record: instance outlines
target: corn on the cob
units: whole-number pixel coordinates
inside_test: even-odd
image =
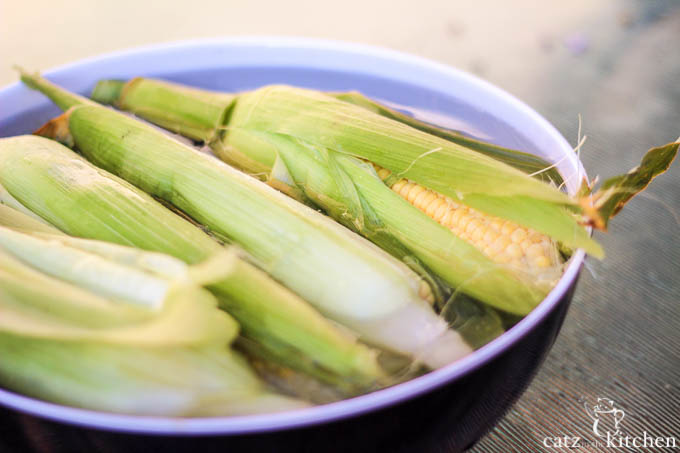
[[[65,244],[53,237],[47,240],[0,226],[0,279],[4,300],[0,304],[3,308],[3,315],[0,319],[0,330],[29,337],[75,340],[90,340],[106,343],[164,346],[214,344],[233,340],[237,333],[237,324],[231,317],[217,310],[215,299],[190,279],[188,269],[182,275],[164,276],[121,263],[95,253],[86,252]],[[150,253],[128,248],[128,254],[145,261]],[[229,273],[227,267],[221,272]]]
[[[456,203],[469,206],[468,210],[483,212],[505,219],[498,227],[521,245],[527,239],[522,237],[526,232],[530,240],[539,234],[526,229],[533,227],[572,247],[582,247],[597,255],[602,251],[577,224],[578,220],[587,220],[591,213],[578,203],[551,189],[532,183],[503,167],[464,151],[458,160],[450,154],[455,148],[398,127],[390,131],[388,124],[368,115],[363,115],[303,90],[287,92],[285,87],[274,87],[234,98],[204,97],[205,92],[175,92],[176,87],[164,86],[154,92],[154,82],[150,84],[152,96],[145,96],[143,90],[131,96],[119,83],[113,86],[112,99],[122,95],[138,106],[146,104],[152,106],[147,110],[118,102],[120,107],[127,108],[168,128],[192,138],[206,140],[225,161],[233,162],[252,173],[266,172],[269,184],[308,202],[313,202],[330,212],[335,210],[341,222],[356,229],[369,224],[369,229],[361,232],[405,260],[412,257],[405,255],[415,250],[423,256],[432,253],[433,247],[420,247],[419,241],[411,241],[414,233],[423,225],[442,239],[437,245],[457,250],[459,263],[486,266],[494,258],[504,265],[508,255],[517,255],[517,250],[504,239],[493,238],[474,226],[486,222],[493,231],[494,219],[486,217],[471,220],[464,226],[471,232],[459,231],[460,238],[452,234],[447,221],[444,226],[434,221],[435,216],[425,217],[435,198],[440,197],[451,204]],[[130,164],[127,158],[117,155],[106,155],[107,151],[97,149],[101,144],[92,143],[87,135],[87,128],[96,126],[97,120],[89,123],[83,117],[75,128],[71,117],[67,115],[69,133],[80,127],[80,140],[72,135],[65,137],[90,149],[90,157],[130,178],[158,196],[169,199],[195,216],[202,211],[203,205],[196,211],[189,200],[182,200],[190,186],[183,186],[178,198],[173,198],[177,173],[163,173],[166,168],[161,164],[161,180],[147,184],[140,179],[139,169],[120,168]],[[394,233],[405,230],[395,228],[397,215],[390,211],[389,206],[402,206],[395,202],[385,202],[373,194],[381,193],[377,187],[384,187],[378,175],[367,170],[366,166],[379,164],[408,180],[396,188],[410,196],[412,188],[422,193],[414,206],[406,203],[396,192],[387,190],[410,208],[402,210],[415,224],[405,238]],[[321,156],[328,167],[316,175],[312,169],[303,174],[304,165],[298,167],[283,154],[285,148],[305,148],[312,153],[312,160]],[[82,98],[57,90],[41,79],[24,76],[24,80],[44,91],[64,107],[83,104]],[[675,146],[662,151],[661,164],[651,172],[635,172],[627,181],[629,185],[647,182],[668,164],[677,150]],[[544,260],[526,258],[540,251],[526,242],[529,254],[514,263],[520,272],[542,267]],[[473,274],[449,275],[453,283],[462,283],[458,289],[465,291],[475,287],[468,282],[488,273],[479,269]],[[199,216],[199,220],[217,226],[217,234],[228,236],[220,219]],[[509,286],[502,280],[488,281],[500,297]],[[145,135],[130,124],[129,128],[116,129],[124,139],[127,134]],[[428,266],[439,272],[445,260],[436,255]],[[450,165],[454,161],[461,166],[454,173],[459,177],[448,184]],[[499,184],[484,191],[484,177],[501,176],[494,181]],[[237,146],[239,136],[244,143],[265,142],[264,151],[260,143],[252,148]],[[498,149],[477,150],[503,160]],[[347,123],[337,121],[330,112],[336,106],[342,119],[350,119]],[[121,152],[140,157],[134,146],[127,146]],[[448,308],[465,313],[465,306],[448,304]],[[79,108],[83,114],[99,115],[100,112]],[[491,248],[477,246],[485,239],[493,244]],[[516,312],[526,312],[530,307],[509,307]],[[370,330],[378,324],[365,323],[360,327]],[[433,182],[424,183],[429,173],[434,171]],[[426,191],[424,184],[438,192],[421,195]],[[493,270],[496,278],[504,272],[502,267]],[[147,81],[138,78],[136,87],[147,85]],[[524,229],[514,227],[509,220],[524,225]],[[334,198],[334,191],[344,192],[340,198]],[[400,327],[400,323],[391,323],[387,329]],[[411,186],[405,190],[406,184],[418,184],[424,188]],[[414,145],[414,150],[404,148],[403,144]],[[528,298],[531,305],[537,302],[533,296]],[[200,105],[213,103],[205,111]],[[394,149],[395,155],[387,155],[385,151]],[[104,140],[113,149],[116,143]],[[616,196],[610,196],[607,201],[615,201]],[[147,162],[141,158],[142,170]],[[320,118],[317,124],[309,118]],[[179,110],[175,100],[181,100]],[[170,151],[171,158],[179,156]],[[427,203],[423,212],[418,209]],[[477,297],[482,293],[469,292]],[[439,201],[436,206],[444,210]]]
[[[389,187],[407,201],[443,226],[449,229],[457,236],[465,240],[473,245],[496,263],[509,265],[518,270],[552,282],[559,275],[561,268],[556,246],[548,236],[510,221],[482,213],[406,179],[395,179],[389,170],[377,167],[377,174]]]
[[[103,80],[98,82],[91,95],[92,99],[100,103],[109,104],[133,113],[171,131],[193,139],[210,143],[218,139],[220,129],[224,126],[230,108],[238,98],[234,95],[197,89],[159,80],[137,77],[127,82],[116,80]],[[436,127],[394,110],[372,100],[356,92],[327,93],[336,98],[428,133],[448,140],[487,155],[530,174],[535,174],[546,181],[560,184],[562,180],[558,171],[548,162],[537,156],[470,138],[458,132]],[[76,104],[63,93],[53,99],[63,110]],[[25,79],[29,86],[35,82],[31,79]]]
[[[281,86],[269,86],[239,96],[230,114],[228,124],[224,131],[227,140],[233,130],[259,131],[288,137],[294,140],[301,140],[315,147],[329,149],[342,154],[356,157],[388,169],[396,174],[456,200],[464,199],[465,204],[488,214],[498,216],[544,233],[570,247],[580,247],[595,255],[602,256],[601,247],[591,239],[572,212],[580,209],[577,201],[556,189],[513,168],[487,156],[356,107],[315,91]]]
[[[376,102],[356,92],[342,93],[327,93],[340,103],[311,90],[292,89],[285,87],[266,87],[254,96],[263,101],[252,104],[257,115],[245,115],[247,121],[255,120],[248,130],[276,132],[363,158],[453,199],[465,196],[465,204],[482,212],[510,220],[548,235],[568,248],[582,248],[597,257],[603,257],[601,246],[589,239],[586,231],[578,226],[578,221],[604,230],[609,219],[618,213],[623,205],[648,185],[654,178],[668,169],[678,150],[678,141],[649,150],[639,165],[627,174],[613,177],[603,182],[599,190],[593,194],[589,183],[584,180],[578,198],[562,201],[570,210],[580,214],[573,216],[560,207],[540,200],[547,200],[546,186],[536,186],[522,197],[507,197],[524,184],[519,178],[515,180],[517,188],[504,185],[505,171],[488,173],[488,180],[481,179],[483,193],[469,192],[470,183],[484,172],[480,169],[490,162],[470,156],[469,151],[474,151],[556,185],[561,184],[561,176],[554,167],[539,157],[473,139],[456,132],[427,124]],[[91,94],[95,100],[134,112],[177,133],[187,122],[184,108],[196,115],[191,121],[201,123],[201,128],[193,138],[205,141],[219,154],[223,137],[241,121],[232,117],[232,110],[238,109],[242,96],[223,98],[221,105],[227,115],[208,114],[215,106],[216,93],[151,79],[137,78],[127,83],[120,81],[102,81]],[[262,166],[263,157],[256,152],[244,153],[237,149],[225,149],[221,157],[253,174],[272,172],[271,165]],[[286,191],[295,191],[288,180],[276,182]],[[63,102],[63,93],[52,96],[56,103]],[[448,151],[463,153],[454,159]],[[175,99],[181,99],[182,107],[178,108]],[[501,188],[500,197],[491,196]],[[469,167],[467,158],[477,167]]]
[[[559,185],[563,182],[561,176],[555,167],[545,160],[537,156],[517,150],[507,148],[472,138],[456,131],[435,126],[424,122],[374,101],[358,92],[327,93],[338,99],[366,109],[379,115],[402,123],[419,130],[484,154],[516,168],[528,174],[532,174],[544,181]],[[114,93],[101,93],[104,99],[112,97],[116,99],[123,95],[118,91],[118,96],[114,97]],[[103,81],[103,85],[112,83],[108,81]],[[98,91],[96,86],[93,96]]]
[[[293,197],[324,209],[330,216],[358,232],[399,258],[411,263],[426,275],[430,272],[437,274],[449,284],[494,306],[514,313],[525,314],[542,299],[548,289],[548,285],[513,275],[485,257],[431,223],[424,221],[415,210],[406,208],[385,189],[374,181],[348,156],[306,141],[302,138],[270,133],[253,128],[240,128],[237,123],[248,116],[251,94],[245,94],[235,100],[233,109],[223,116],[229,118],[229,124],[221,134],[214,125],[218,123],[217,116],[205,117],[203,138],[209,141],[213,149],[223,160],[252,174],[262,175],[267,183]],[[171,111],[178,111],[171,103],[174,96],[190,96],[194,91],[186,92],[172,84],[136,78],[123,88],[124,95],[118,98],[118,105],[159,123],[159,116],[166,115],[165,126]],[[180,131],[184,115],[179,111],[171,130]],[[168,98],[150,96],[160,91],[176,93]],[[95,98],[107,101],[108,93],[99,93]],[[201,105],[201,99],[195,98],[197,105]]]
[[[88,409],[132,415],[175,417],[202,417],[240,415],[291,410],[307,407],[305,402],[273,393],[265,387],[241,356],[230,350],[218,347],[148,348],[136,346],[110,345],[88,341],[81,342],[38,339],[0,332],[0,384],[9,389],[56,403]]]
[[[439,367],[469,352],[470,348],[457,333],[449,330],[447,325],[420,296],[421,279],[406,266],[363,239],[353,234],[321,214],[288,198],[267,186],[168,137],[147,125],[103,107],[76,105],[65,116],[73,141],[81,152],[95,163],[115,172],[139,187],[171,203],[222,237],[233,240],[253,255],[265,269],[328,316],[346,326],[368,342],[402,353],[415,356],[430,366]],[[34,77],[32,83],[48,94],[61,89]],[[411,337],[403,335],[404,330],[411,330]]]
[[[305,407],[304,402],[269,393],[240,356],[227,348],[237,333],[237,325],[227,314],[219,310],[215,298],[195,282],[190,267],[172,257],[111,244],[72,238],[60,233],[46,232],[43,224],[20,212],[1,205],[0,214],[0,356],[0,384],[10,389],[54,402],[92,409],[129,414],[176,416],[222,415],[277,411]],[[19,226],[22,232],[7,228],[8,224]],[[219,271],[223,276],[229,272],[227,264]],[[118,277],[113,295],[110,284]],[[99,282],[89,277],[99,272]]]
[[[34,136],[0,139],[0,181],[18,202],[31,211],[70,234],[166,253],[193,265],[222,252],[223,248],[197,227],[168,210],[144,192],[94,166],[68,149],[53,141]],[[283,363],[293,362],[312,374],[318,371],[324,377],[346,382],[347,387],[372,385],[383,376],[375,360],[375,353],[338,330],[302,300],[241,258],[233,262],[226,277],[209,287],[219,298],[221,305],[238,319],[246,336],[268,348]]]

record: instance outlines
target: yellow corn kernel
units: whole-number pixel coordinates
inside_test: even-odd
[[[533,263],[536,267],[542,268],[546,268],[550,266],[551,264],[549,259],[544,255],[540,255],[540,256],[535,257]]]
[[[513,243],[518,244],[523,242],[527,237],[527,233],[525,229],[521,228],[517,228],[511,233],[510,237]]]
[[[491,246],[494,255],[506,250],[511,243],[510,239],[505,236],[502,236],[495,240],[495,241]]]
[[[533,243],[539,243],[543,241],[545,237],[541,234],[532,230],[530,233],[529,238]]]
[[[421,280],[420,283],[419,291],[418,292],[420,297],[425,300],[433,304],[435,300],[434,295],[430,286],[425,280]]]
[[[509,257],[514,258],[518,258],[522,257],[523,253],[523,251],[519,245],[515,243],[512,243],[507,247],[505,251],[508,255]]]
[[[494,231],[499,232],[501,231],[503,225],[503,221],[502,220],[497,218],[493,218],[489,223],[490,227],[493,228]]]
[[[536,243],[534,243],[527,249],[526,254],[527,256],[532,257],[537,257],[541,255],[543,253],[544,249],[540,244]]]
[[[445,201],[440,198],[437,199],[439,205],[434,214],[433,219],[438,222],[443,223],[441,221],[445,214],[450,211],[448,205]]]
[[[449,208],[449,212],[451,213],[450,219],[450,223],[453,225],[460,225],[461,221],[462,218],[465,217],[466,212],[465,214],[464,210],[460,209],[453,209]],[[465,225],[461,225],[461,229],[463,226]]]
[[[391,187],[392,190],[401,195],[401,191],[403,187],[407,184],[407,180],[406,179],[402,179],[398,181]],[[390,175],[389,170],[387,174],[385,177],[380,177],[384,180]]]
[[[472,219],[472,217],[468,215],[464,214],[463,214],[458,222],[458,225],[461,230],[465,231],[465,230]]]
[[[459,219],[456,219],[456,223],[452,222],[452,218],[454,215],[454,211],[450,210],[448,210],[444,215],[439,223],[444,226],[448,228],[450,228],[455,225],[457,225],[457,220]]]
[[[434,218],[435,214],[440,207],[441,207],[443,203],[441,201],[437,196],[436,198],[436,194],[432,193],[433,198],[432,199],[428,205],[427,209],[425,211],[428,216],[432,218]]]
[[[419,194],[416,198],[413,203],[418,205],[423,206],[424,210],[426,211],[432,201],[436,198],[436,195],[433,191],[425,190]]]
[[[475,218],[472,218],[465,228],[465,230],[467,234],[471,234],[477,229],[482,227],[481,221]]]
[[[411,203],[413,203],[420,193],[426,190],[423,186],[415,184],[413,184],[410,189],[406,196],[407,200]]]
[[[483,228],[478,228],[472,233],[471,238],[475,243],[476,244],[483,240],[484,237],[487,232],[488,234],[488,230],[485,231]]]
[[[499,234],[495,231],[492,229],[487,229],[483,237],[484,242],[488,244],[490,244],[494,242],[499,238]]]
[[[387,178],[390,174],[391,172],[388,170],[384,168],[379,168],[377,171],[378,176],[383,180]]]

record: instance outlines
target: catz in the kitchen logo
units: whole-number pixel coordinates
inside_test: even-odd
[[[617,408],[613,400],[606,398],[598,398],[596,405],[591,405],[586,401],[584,405],[586,412],[593,421],[593,431],[595,435],[602,438],[608,436],[612,437],[621,435],[621,431],[619,425],[625,416],[625,412],[621,409]]]
[[[612,449],[626,449],[647,447],[656,449],[677,448],[677,438],[673,436],[655,436],[644,430],[641,435],[631,435],[622,428],[622,422],[626,416],[625,411],[618,406],[616,402],[608,398],[598,398],[594,404],[586,401],[584,405],[585,412],[592,422],[592,429],[595,439],[589,439],[574,435],[548,436],[543,439],[543,446],[549,449],[587,449],[591,451],[593,447],[608,449],[604,451]]]

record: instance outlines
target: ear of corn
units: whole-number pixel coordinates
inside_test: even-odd
[[[406,202],[384,184],[370,165],[351,157],[279,135],[232,128],[225,143],[244,152],[257,149],[258,156],[264,156],[264,151],[269,150],[269,162],[279,159],[289,176],[308,198],[334,218],[368,238],[401,259],[412,256],[452,286],[498,308],[515,313],[525,314],[543,298],[549,287],[547,283],[543,289],[528,279],[522,280],[490,259]]]
[[[546,236],[521,226],[511,221],[485,214],[455,202],[435,192],[404,179],[395,179],[386,169],[378,169],[377,173],[388,186],[411,204],[443,226],[451,230],[456,236],[469,242],[495,262],[502,264],[508,264],[518,271],[527,273],[533,277],[550,282],[556,280],[561,273],[560,259],[555,244]]]
[[[546,234],[570,247],[581,248],[596,256],[602,256],[602,248],[591,239],[586,231],[565,208],[578,209],[576,202],[554,188],[494,159],[381,116],[314,91],[281,86],[270,86],[240,96],[229,118],[229,128],[240,128],[271,132],[302,139],[312,144],[364,159],[389,170],[399,176],[420,184],[454,200],[491,215],[506,218],[509,212],[542,212],[540,217],[523,216],[520,220],[515,215],[511,220]]]
[[[44,224],[12,208],[0,205],[0,282],[0,384],[9,389],[54,402],[90,409],[139,415],[182,416],[232,415],[287,410],[307,406],[303,402],[269,393],[240,356],[225,347],[237,334],[237,325],[227,314],[218,310],[215,298],[193,282],[192,268],[168,256],[95,241],[72,238],[60,233],[45,232]],[[119,283],[123,288],[139,283],[140,269],[148,271],[147,279],[166,279],[173,284],[158,307],[141,306],[135,295],[117,293],[113,298],[99,285],[92,286],[88,274],[72,274],[79,266],[124,277]],[[18,224],[23,233],[7,228]],[[223,276],[229,272],[229,265],[222,269]],[[74,256],[79,256],[80,263],[74,263]]]
[[[307,148],[307,153],[315,154],[310,148],[326,149],[308,141],[315,135],[283,129],[297,127],[290,124],[296,116],[305,116],[306,128],[318,123],[329,124],[340,135],[345,134],[345,128],[336,128],[331,109],[348,124],[361,124],[353,133],[357,141],[352,147],[340,142],[334,143],[337,149],[350,154],[355,153],[375,163],[375,149],[370,149],[365,136],[370,136],[372,144],[385,142],[384,149],[395,150],[389,155],[399,155],[388,130],[390,124],[395,127],[397,145],[407,143],[413,159],[407,168],[410,172],[422,166],[421,159],[432,158],[427,152],[417,156],[412,152],[429,139],[436,154],[446,154],[446,160],[455,162],[463,173],[468,173],[468,164],[464,161],[470,158],[470,150],[493,157],[496,161],[511,165],[521,170],[536,172],[550,166],[543,160],[523,153],[472,140],[457,134],[422,123],[367,99],[357,93],[335,94],[337,98],[354,105],[343,106],[337,101],[318,93],[286,87],[272,87],[241,95],[236,102],[225,106],[225,111],[235,105],[234,111],[229,113],[228,125],[222,127],[222,140],[214,141],[214,133],[206,133],[203,137],[223,160],[265,180],[274,187],[304,202],[311,200],[342,222],[329,205],[334,196],[327,191],[341,182],[329,180],[329,172],[323,170],[327,162],[319,162],[318,153],[305,161],[300,151],[294,157],[286,158],[280,146],[275,150],[264,140],[256,138],[257,133],[277,131]],[[534,196],[492,196],[499,183],[495,176],[482,193],[465,193],[457,178],[449,177],[444,184],[456,185],[454,192],[449,189],[448,196],[431,191],[442,197],[482,212],[549,234],[553,239],[573,247],[580,246],[596,256],[602,256],[602,250],[578,223],[573,214],[557,203],[545,201]],[[144,91],[154,92],[150,87],[164,82],[149,80],[142,84],[127,83],[125,92],[113,103],[132,111],[142,112],[146,106],[140,100]],[[273,124],[241,124],[240,116],[252,121],[264,110]],[[542,174],[552,181],[562,180],[553,167]],[[513,187],[520,187],[528,178],[515,173]],[[438,138],[444,138],[455,145],[462,145],[467,149],[444,147]],[[273,113],[277,108],[290,109],[275,122]],[[182,115],[176,110],[173,130],[178,130]],[[429,134],[413,131],[414,147],[410,145],[409,126]],[[436,173],[427,171],[428,185],[437,180]],[[293,166],[303,167],[304,174],[291,175]],[[327,130],[323,138],[333,146],[332,132]],[[344,190],[345,203],[340,204],[342,209],[347,209],[349,192]],[[502,194],[511,194],[513,190],[500,183]],[[449,156],[454,151],[462,156],[459,162]],[[182,94],[185,87],[173,85],[172,89]],[[323,203],[309,193],[316,192],[325,199]],[[555,190],[542,183],[542,189],[555,194]],[[365,126],[370,121],[376,121],[377,128]],[[317,189],[308,187],[315,183],[325,184]],[[198,107],[203,102],[197,96],[194,100]],[[482,159],[478,164],[483,167],[489,163]],[[551,266],[555,275],[560,266]],[[343,212],[343,218],[350,217],[351,213]],[[220,130],[218,123],[214,122],[216,132]],[[365,110],[364,115],[355,106]]]
[[[522,281],[474,250],[466,244],[422,216],[399,200],[379,183],[359,189],[354,178],[360,177],[364,172],[349,174],[349,168],[343,168],[338,162],[343,159],[352,170],[358,164],[336,152],[290,137],[247,129],[229,127],[222,140],[212,142],[214,151],[224,160],[262,178],[270,185],[302,201],[310,200],[313,204],[322,208],[332,217],[365,236],[398,258],[415,263],[428,275],[428,269],[443,277],[446,282],[499,308],[513,312],[526,313],[542,299],[549,287],[538,288],[526,278]],[[146,105],[138,101],[148,93],[127,99],[131,93],[148,91],[149,97],[155,90],[148,87],[155,85],[163,86],[162,82],[146,81],[144,86],[132,83],[126,84],[126,96],[119,97],[116,105],[137,112],[146,110]],[[202,137],[210,143],[210,133]],[[173,86],[181,93],[182,87]],[[201,105],[200,99],[196,99],[196,104]],[[176,124],[172,130],[179,130]]]
[[[218,311],[214,298],[192,281],[188,266],[184,265],[184,272],[171,275],[163,275],[113,260],[106,256],[72,247],[61,241],[62,235],[52,236],[47,240],[0,226],[0,279],[5,294],[0,329],[43,338],[86,339],[133,344],[157,344],[161,345],[210,343],[231,341],[237,335],[237,325],[231,317]],[[126,247],[125,254],[129,257],[136,255],[135,262],[161,261],[178,261],[173,258]],[[228,264],[221,272],[225,277],[230,272]],[[100,248],[105,249],[109,245],[101,244]]]
[[[95,167],[71,151],[55,142],[40,137],[24,136],[0,140],[0,180],[8,191],[24,206],[69,234],[116,243],[169,254],[191,264],[199,263],[221,252],[223,248],[198,228],[165,208],[148,195],[126,182]],[[292,355],[277,354],[279,362],[307,363],[306,371],[325,370],[323,376],[332,375],[336,381],[343,381],[348,385],[371,385],[383,376],[375,361],[374,353],[339,331],[298,297],[278,284],[248,262],[238,259],[232,263],[229,275],[209,288],[219,296],[220,304],[238,319],[245,335],[267,348]],[[250,293],[252,288],[259,288],[257,294]]]
[[[115,172],[147,191],[168,201],[218,234],[235,241],[253,255],[266,270],[330,317],[352,329],[368,342],[414,356],[435,368],[470,352],[469,346],[438,317],[420,296],[421,279],[404,265],[362,239],[352,234],[328,218],[227,166],[217,165],[213,159],[183,145],[148,126],[104,108],[92,108],[84,104],[73,109],[68,116],[69,127],[77,148],[96,164]],[[402,331],[410,320],[410,330],[419,332],[411,341],[405,341]],[[382,320],[381,329],[376,329],[378,320]]]
[[[322,215],[282,195],[257,181],[181,144],[143,124],[106,109],[83,106],[71,111],[69,117],[70,130],[79,149],[97,164],[117,172],[136,185],[170,202],[212,230],[241,245],[259,261],[264,269],[313,304],[328,316],[347,326],[369,342],[408,354],[421,354],[427,350],[439,350],[451,360],[469,350],[418,295],[422,283],[407,268]],[[421,325],[424,337],[407,339],[396,330],[406,328],[410,319],[414,326]],[[442,364],[443,357],[438,356],[433,363]],[[396,326],[393,330],[384,327],[391,323]],[[384,328],[376,328],[379,320]]]
[[[116,346],[90,342],[44,340],[0,333],[0,382],[6,387],[30,396],[62,404],[94,410],[135,415],[176,417],[218,416],[263,413],[296,409],[308,406],[304,402],[273,394],[266,389],[239,355],[226,349],[217,347],[189,348],[142,348],[135,346]]]
[[[520,170],[525,173],[533,175],[547,182],[551,182],[558,185],[562,183],[561,175],[550,163],[537,156],[517,150],[506,148],[469,137],[459,132],[435,126],[424,122],[374,101],[358,92],[327,93],[337,99],[363,108],[384,117],[400,122],[416,129],[460,145],[472,150],[479,152]]]
[[[119,298],[149,309],[160,310],[171,290],[172,281],[132,267],[119,264],[99,255],[64,245],[57,240],[47,240],[28,235],[5,228],[0,228],[0,246],[20,260],[45,273],[76,284],[104,297]],[[101,275],[106,275],[105,280]]]
[[[226,124],[229,111],[237,97],[229,94],[199,89],[155,79],[137,77],[127,82],[116,80],[103,80],[98,82],[91,95],[91,99],[103,104],[109,104],[133,113],[176,133],[209,143],[217,138],[217,134]],[[546,161],[531,154],[495,145],[468,137],[458,132],[438,127],[418,120],[370,99],[357,92],[327,93],[338,99],[436,136],[489,156],[524,172],[558,184],[562,182],[559,172]]]
[[[524,153],[484,143],[422,123],[371,101],[356,93],[336,94],[337,99],[317,92],[289,87],[266,87],[222,103],[228,124],[220,125],[215,114],[204,124],[212,124],[214,128],[194,137],[209,142],[222,159],[254,175],[269,172],[262,156],[250,149],[247,153],[231,145],[225,152],[225,146],[214,139],[237,128],[253,131],[274,132],[302,139],[306,142],[362,158],[481,212],[509,220],[545,234],[569,247],[580,248],[597,257],[603,257],[603,250],[578,223],[579,218],[570,211],[581,209],[576,203],[560,192],[510,167],[544,176],[547,181],[561,182],[558,172],[541,159]],[[149,100],[153,96],[182,96],[185,105],[195,104],[190,110],[206,110],[208,104],[202,99],[211,93],[201,90],[197,93],[186,87],[149,79],[135,80],[124,85],[115,101],[112,96],[96,96],[100,100],[113,104],[156,122],[153,115],[145,115],[146,106],[164,105],[167,120],[161,124],[176,132],[182,128],[184,112],[161,99]],[[338,117],[347,127],[337,128]],[[290,190],[290,183],[278,189]],[[174,94],[161,93],[160,87]]]

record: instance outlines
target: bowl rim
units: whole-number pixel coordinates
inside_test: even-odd
[[[585,258],[584,250],[576,250],[558,283],[542,302],[512,328],[481,348],[449,365],[403,383],[371,393],[332,403],[286,412],[238,416],[203,418],[181,418],[123,415],[64,406],[28,397],[0,388],[0,405],[28,414],[71,425],[126,433],[173,436],[230,435],[270,432],[305,427],[337,421],[392,406],[433,390],[462,377],[487,363],[520,340],[549,315],[575,282]],[[66,64],[45,72],[45,76],[57,78],[109,61],[142,58],[180,52],[188,55],[199,50],[218,50],[235,51],[241,48],[256,48],[268,52],[275,51],[282,59],[276,63],[290,63],[286,55],[313,53],[316,59],[307,66],[319,69],[338,68],[339,61],[347,69],[361,62],[361,72],[374,74],[392,78],[395,67],[407,69],[405,75],[417,84],[423,84],[416,76],[424,72],[431,76],[443,91],[446,82],[462,83],[486,100],[494,100],[494,107],[521,117],[532,125],[541,136],[537,140],[553,145],[571,168],[585,176],[585,170],[565,138],[544,118],[524,103],[500,88],[471,74],[428,59],[376,46],[323,39],[271,36],[238,37],[199,39],[151,45],[101,55]],[[9,93],[18,97],[25,88],[17,82],[0,89],[0,97]],[[259,57],[252,56],[254,62]]]

